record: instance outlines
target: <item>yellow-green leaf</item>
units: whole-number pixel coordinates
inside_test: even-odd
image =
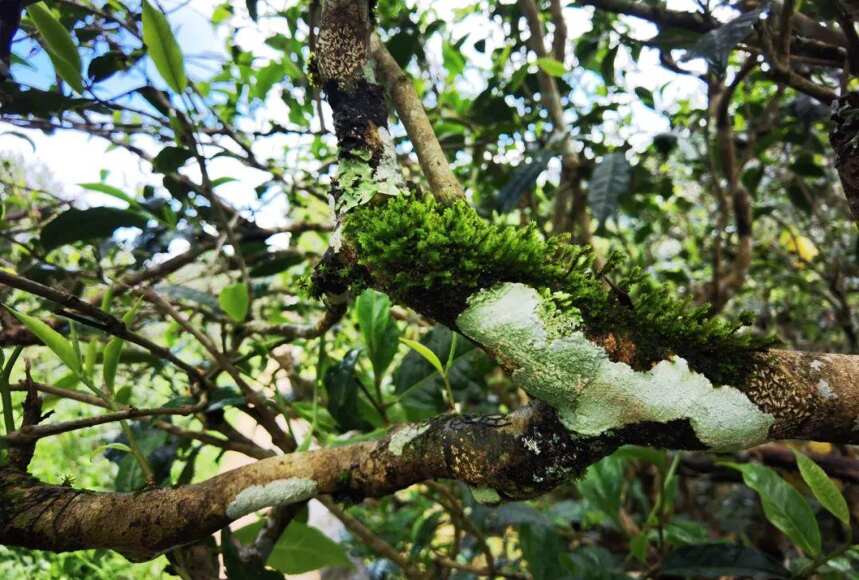
[[[440,360],[435,353],[423,344],[419,342],[410,339],[400,338],[400,341],[419,354],[436,369],[441,376],[445,377],[445,370]]]
[[[230,318],[237,322],[242,322],[245,318],[247,314],[249,305],[249,295],[247,287],[244,283],[237,283],[225,287],[221,291],[219,297],[219,305]]]
[[[794,450],[801,476],[820,504],[845,525],[849,525],[850,519],[850,513],[846,501],[841,492],[821,467],[801,452]]]
[[[35,25],[41,38],[43,46],[48,53],[58,75],[78,92],[82,93],[84,88],[81,73],[81,60],[76,46],[69,32],[47,7],[43,2],[38,2],[27,7],[28,15]]]
[[[555,77],[560,77],[564,75],[566,71],[564,64],[553,58],[549,57],[545,57],[537,59],[537,64],[545,73]]]
[[[15,310],[9,309],[12,314],[29,330],[53,352],[57,355],[64,364],[77,374],[80,375],[82,371],[79,358],[76,356],[73,344],[44,322],[36,318]]]
[[[143,38],[144,44],[159,73],[172,90],[179,93],[184,91],[187,85],[182,53],[165,15],[147,1],[143,1]]]

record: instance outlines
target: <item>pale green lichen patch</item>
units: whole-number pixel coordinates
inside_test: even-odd
[[[388,444],[388,449],[394,456],[401,456],[406,446],[428,429],[430,425],[424,424],[419,426],[408,425],[398,430],[392,434]]]
[[[226,510],[226,515],[233,520],[261,509],[268,507],[282,506],[312,498],[317,494],[318,488],[317,484],[314,480],[298,478],[276,480],[264,485],[252,485],[243,490],[231,501]]]
[[[472,495],[477,502],[483,504],[496,504],[501,502],[501,497],[495,489],[487,487],[480,487],[476,488],[471,488]]]
[[[530,394],[552,405],[567,428],[579,435],[598,435],[611,429],[642,422],[667,422],[680,419],[688,420],[700,441],[712,449],[723,450],[747,447],[765,441],[774,418],[754,405],[741,391],[729,386],[716,387],[702,374],[692,371],[684,359],[677,357],[659,362],[650,371],[638,372],[625,363],[611,361],[603,348],[589,340],[581,330],[581,316],[576,310],[564,311],[547,304],[547,298],[531,287],[516,283],[508,283],[480,292],[469,300],[468,308],[456,319],[457,327],[467,336],[490,350]]]
[[[339,218],[355,208],[368,203],[378,194],[395,197],[407,191],[399,166],[392,137],[384,127],[379,127],[377,131],[381,152],[379,159],[375,166],[371,165],[372,154],[369,150],[353,149],[350,158],[341,159],[338,166],[337,183],[340,189],[340,194],[336,204],[336,216]]]

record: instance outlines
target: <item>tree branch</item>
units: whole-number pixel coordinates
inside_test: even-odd
[[[443,202],[466,196],[463,188],[451,170],[447,157],[441,147],[419,97],[408,75],[403,71],[377,35],[373,34],[371,38],[371,55],[381,81],[390,94],[399,117],[414,147],[423,172],[427,179],[434,196]]]

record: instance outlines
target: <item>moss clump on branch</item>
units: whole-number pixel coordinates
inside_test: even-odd
[[[469,295],[502,282],[519,282],[548,293],[558,309],[577,309],[581,314],[587,334],[600,342],[627,343],[633,346],[627,357],[633,366],[644,370],[674,354],[684,357],[693,368],[717,384],[742,384],[759,351],[772,344],[772,340],[738,333],[742,325],[711,317],[706,306],[694,306],[691,301],[674,299],[671,292],[640,273],[625,273],[614,286],[606,281],[605,273],[618,264],[616,259],[598,272],[591,249],[572,244],[565,235],[545,240],[536,229],[493,224],[483,219],[463,200],[445,206],[430,198],[408,198],[393,198],[382,204],[369,204],[355,209],[345,222],[344,239],[354,249],[358,265],[365,268],[374,283],[396,298],[451,326],[466,306]]]

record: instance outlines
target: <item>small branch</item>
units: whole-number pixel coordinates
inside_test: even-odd
[[[375,63],[377,73],[390,94],[400,119],[404,125],[434,196],[442,202],[465,197],[463,188],[451,170],[447,157],[441,147],[421,102],[408,75],[403,71],[377,35],[373,34],[371,41],[371,55]]]
[[[128,419],[156,416],[177,415],[190,415],[200,411],[204,408],[203,404],[168,408],[141,409],[131,408],[95,417],[84,418],[71,421],[53,424],[24,427],[17,431],[7,434],[3,439],[13,444],[21,444],[34,441],[43,438],[90,427],[121,421]]]
[[[86,392],[73,390],[40,383],[33,382],[32,385],[37,391],[59,397],[73,400],[94,406],[103,408],[107,408],[107,403],[102,399]],[[28,385],[25,381],[11,387],[11,391],[22,391],[26,392],[28,389]]]

